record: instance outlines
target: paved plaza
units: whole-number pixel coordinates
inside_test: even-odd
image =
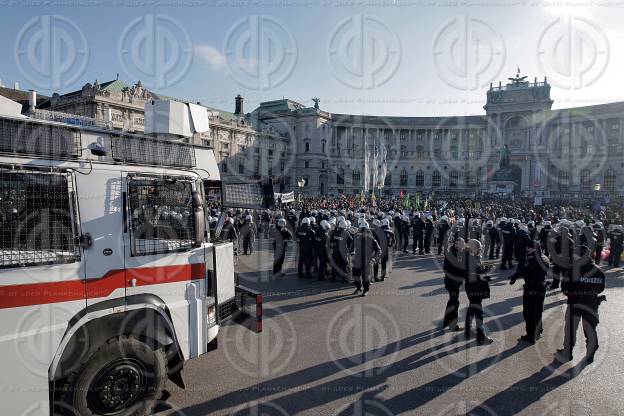
[[[573,363],[560,365],[553,358],[553,352],[562,346],[565,298],[559,291],[549,291],[545,304],[543,337],[534,347],[517,341],[524,332],[522,313],[522,282],[510,287],[506,278],[511,272],[495,271],[492,284],[492,298],[485,302],[487,328],[495,343],[479,347],[474,339],[466,341],[463,334],[437,330],[448,297],[443,285],[442,257],[395,254],[393,276],[384,282],[374,284],[368,298],[353,297],[351,285],[296,278],[296,253],[290,252],[287,276],[275,279],[266,272],[271,266],[269,241],[264,239],[255,255],[238,257],[237,266],[241,273],[241,283],[257,288],[264,293],[264,332],[257,335],[239,325],[227,325],[223,330],[218,349],[188,363],[185,370],[186,391],[170,385],[171,398],[160,409],[162,415],[435,415],[620,415],[624,404],[620,386],[624,373],[621,317],[624,313],[624,275],[620,268],[607,271],[607,302],[601,306],[600,347],[593,365],[582,365],[585,347],[580,331]],[[461,322],[467,305],[467,298],[462,294]]]

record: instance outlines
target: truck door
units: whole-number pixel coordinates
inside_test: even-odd
[[[88,175],[78,175],[77,181],[82,224],[83,239],[88,240],[84,244],[85,265],[87,306],[109,299],[123,299],[125,295],[125,273],[123,239],[122,235],[123,217],[122,179],[120,173],[113,170],[94,170]]]
[[[205,244],[197,244],[193,199],[193,193],[198,190],[196,178],[180,176],[129,173],[125,172],[124,176],[127,204],[127,231],[124,235],[125,242],[126,292],[127,296],[153,296],[165,302],[170,312],[180,345],[186,357],[192,357],[202,353],[206,348],[203,341],[206,325],[206,283]]]

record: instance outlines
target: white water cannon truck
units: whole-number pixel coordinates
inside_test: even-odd
[[[211,148],[186,144],[180,137],[209,127],[201,109],[179,102],[153,102],[146,104],[146,134],[137,135],[111,129],[106,122],[38,110],[25,116],[14,103],[2,98],[0,109],[0,358],[2,365],[0,400],[3,415],[149,415],[163,393],[167,379],[183,387],[182,369],[185,361],[199,356],[214,348],[221,325],[240,305],[239,294],[261,303],[261,295],[236,286],[232,242],[210,242],[206,220],[205,183],[217,184],[222,180]]]

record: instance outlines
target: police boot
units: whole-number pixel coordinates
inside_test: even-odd
[[[559,361],[563,363],[568,362],[573,360],[573,358],[572,351],[568,351],[565,349],[558,349],[555,354],[555,358]]]

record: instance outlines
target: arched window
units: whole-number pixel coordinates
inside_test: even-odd
[[[360,181],[360,174],[359,170],[355,169],[357,170],[353,170],[352,175],[352,181],[353,185],[359,185]]]
[[[391,186],[392,186],[392,175],[389,173],[387,173],[384,182],[384,186],[388,187]]]
[[[610,168],[605,172],[604,177],[604,188],[609,192],[614,192],[616,189],[616,176],[614,170]]]
[[[423,187],[424,185],[424,172],[422,171],[418,171],[416,174],[416,187]]]
[[[406,170],[402,170],[400,174],[400,186],[404,187],[408,186],[408,174]]]
[[[449,187],[455,188],[457,186],[459,178],[459,174],[457,171],[453,171],[450,173],[449,180]]]
[[[432,177],[432,187],[437,188],[441,186],[441,175],[439,171],[434,171]]]
[[[344,170],[343,168],[339,168],[337,172],[337,177],[336,181],[337,185],[344,185]]]

